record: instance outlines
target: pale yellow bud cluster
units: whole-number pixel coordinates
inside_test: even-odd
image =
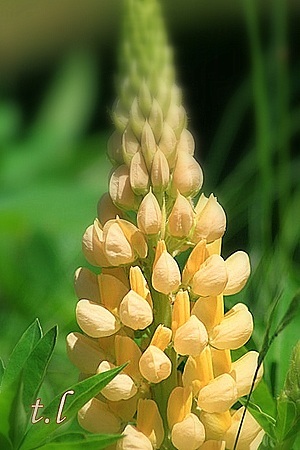
[[[155,36],[148,30],[158,21],[156,0],[130,0],[121,60],[121,77],[118,81],[118,98],[111,113],[116,129],[108,142],[108,155],[113,165],[108,190],[98,202],[98,216],[85,232],[82,244],[84,256],[89,263],[97,268],[95,272],[85,268],[77,269],[75,276],[75,289],[78,299],[76,310],[77,322],[83,333],[71,333],[67,338],[67,350],[70,360],[81,371],[81,378],[104,372],[127,362],[127,366],[78,412],[80,426],[93,433],[123,433],[123,438],[113,447],[119,450],[146,450],[175,448],[179,450],[233,450],[243,409],[231,409],[241,397],[249,394],[258,359],[258,352],[242,350],[243,356],[233,362],[231,351],[242,348],[250,339],[253,329],[253,318],[246,305],[238,302],[226,312],[224,305],[224,296],[236,294],[244,287],[250,274],[249,256],[240,250],[225,259],[221,255],[222,238],[226,229],[226,214],[213,193],[207,198],[203,193],[194,201],[203,184],[202,169],[194,157],[195,144],[192,134],[188,131],[185,111],[181,104],[180,91],[174,82],[169,47],[156,47],[156,39],[166,42],[160,28]],[[247,411],[236,450],[256,450],[262,438],[261,428]],[[182,271],[176,259],[178,254],[189,248],[190,252]],[[264,373],[261,366],[256,380],[255,387]],[[148,59],[144,57],[143,40],[147,41],[146,52]],[[130,40],[134,34],[141,37],[133,44]],[[152,54],[157,67],[148,64]],[[141,14],[141,20],[136,26],[136,17]],[[142,16],[146,9],[150,18]]]

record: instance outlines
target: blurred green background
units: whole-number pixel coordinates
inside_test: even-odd
[[[44,395],[50,398],[76,380],[78,371],[69,363],[65,354],[65,335],[78,329],[74,318],[76,299],[73,290],[73,275],[76,267],[86,264],[80,250],[82,234],[95,217],[97,200],[107,189],[107,180],[111,166],[106,157],[106,142],[112,130],[109,109],[114,99],[114,77],[122,8],[120,0],[59,0],[1,0],[0,5],[0,353],[5,362],[22,331],[38,316],[44,329],[59,324],[59,340],[49,372]],[[179,84],[183,87],[183,100],[189,116],[189,127],[196,139],[197,155],[205,173],[204,194],[214,193],[227,212],[228,224],[223,246],[223,257],[243,248],[250,254],[253,276],[241,293],[226,299],[227,308],[239,301],[247,302],[255,318],[254,342],[260,347],[272,302],[278,293],[282,293],[276,320],[284,313],[291,298],[300,286],[300,156],[299,152],[300,110],[300,3],[296,1],[213,0],[209,2],[194,0],[163,0],[163,8],[170,39],[174,45]],[[266,378],[275,394],[282,385],[292,348],[300,337],[300,314],[274,344],[266,361]]]

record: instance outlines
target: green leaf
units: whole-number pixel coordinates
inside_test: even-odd
[[[23,334],[13,350],[4,373],[2,381],[2,389],[5,389],[8,385],[12,383],[18,378],[20,374],[24,364],[28,356],[36,344],[42,336],[42,331],[38,319],[36,319]]]
[[[22,438],[25,432],[31,412],[31,405],[36,402],[37,395],[46,373],[47,368],[53,353],[57,336],[57,327],[53,327],[40,339],[35,347],[30,354],[25,363],[23,368],[17,393],[10,415],[10,436],[14,444],[17,444]]]
[[[285,399],[279,398],[277,402],[277,416],[276,425],[275,429],[277,438],[280,443],[287,439],[287,435],[288,435],[294,424],[297,419],[296,414],[296,408],[294,403]]]
[[[38,448],[42,450],[99,450],[111,445],[120,439],[122,435],[87,435],[83,433],[70,433],[66,434],[63,434]]]
[[[1,385],[1,384],[3,376],[5,370],[3,362],[1,358],[0,359],[0,387]]]
[[[260,407],[254,403],[250,401],[248,404],[247,409],[255,419],[268,435],[271,439],[276,440],[275,429],[276,420],[271,416],[262,411]],[[242,405],[246,405],[246,399],[244,398],[240,398],[239,400]]]
[[[65,392],[74,391],[74,394],[70,394],[66,396],[66,400],[63,411],[63,415],[68,419],[74,416],[80,408],[94,396],[98,394],[117,374],[122,371],[126,364],[121,366],[100,374],[95,375],[72,386]],[[55,397],[47,407],[41,413],[43,418],[50,420],[46,425],[43,420],[42,420],[32,425],[29,429],[20,447],[20,450],[30,450],[42,444],[45,439],[53,432],[59,428],[60,424],[56,423],[57,415],[62,396],[66,393],[64,392]]]
[[[271,416],[271,417],[275,417],[276,415],[276,404],[272,395],[264,378],[262,378],[255,389],[252,393],[252,397],[253,403],[254,403],[265,413]]]
[[[1,450],[11,450],[13,449],[11,444],[9,440],[1,433],[0,434],[0,446]]]

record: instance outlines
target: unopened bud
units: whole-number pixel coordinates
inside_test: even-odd
[[[120,305],[119,312],[120,319],[123,324],[135,330],[140,329],[144,329],[152,323],[153,319],[153,315],[152,310],[148,302],[142,297],[134,291],[130,290],[125,296],[122,301]]]
[[[196,316],[205,326],[209,334],[210,334],[213,328],[220,323],[223,318],[224,314],[224,308],[223,295],[218,296],[200,297],[196,302],[192,310],[192,314]]]
[[[177,290],[180,285],[181,281],[181,277],[179,268],[177,263],[173,257],[165,250],[164,250],[156,261],[154,262],[152,274],[152,284],[155,289],[160,292],[165,294],[169,294],[174,291]]]
[[[247,307],[243,303],[238,303],[226,313],[220,324],[214,327],[210,337],[210,341],[211,345],[219,349],[237,349],[243,346],[250,338],[253,330],[253,321],[252,316]]]
[[[135,135],[130,127],[127,127],[122,136],[122,145],[123,159],[126,165],[129,166],[132,159],[135,154],[139,151],[140,147],[139,141],[137,139]]]
[[[109,158],[111,162],[114,166],[118,166],[124,164],[122,145],[122,137],[120,132],[116,130],[116,131],[113,132],[108,141],[107,148],[108,146],[107,153]]]
[[[207,256],[206,243],[204,239],[199,241],[190,254],[188,258],[182,274],[182,281],[184,285],[188,285],[195,274],[200,268],[200,267],[204,262],[208,255]]]
[[[193,137],[191,133],[185,128],[181,131],[180,137],[177,146],[177,152],[181,152],[181,151],[189,154],[193,156],[194,154],[195,146],[195,142]]]
[[[198,449],[200,445],[204,442],[205,438],[205,430],[203,425],[197,416],[193,413],[189,413],[181,422],[175,424],[172,429],[171,438],[173,445],[179,450],[194,450]]]
[[[171,235],[178,238],[182,238],[188,236],[193,225],[194,219],[194,215],[192,207],[189,201],[183,196],[178,192],[176,200],[168,219],[168,228]]]
[[[121,427],[121,423],[120,419],[113,414],[105,403],[95,398],[93,398],[85,404],[78,412],[78,421],[81,427],[91,433],[102,434],[111,434],[120,432]]]
[[[145,120],[145,119],[140,109],[137,98],[135,98],[132,103],[132,105],[130,111],[130,125],[135,135],[139,142],[141,139],[142,131],[144,126]]]
[[[163,128],[163,113],[161,108],[159,104],[156,99],[153,99],[153,101],[150,112],[149,119],[149,124],[154,134],[156,142],[158,142],[161,137]]]
[[[141,111],[145,117],[148,117],[152,104],[152,97],[148,86],[144,79],[140,86],[138,101]]]
[[[98,304],[85,299],[81,299],[77,304],[76,311],[76,316],[78,324],[83,331],[89,336],[95,338],[109,336],[117,332],[120,328],[120,324],[117,320],[115,316],[102,306]]]
[[[169,377],[172,369],[172,365],[170,360],[165,353],[154,345],[150,345],[145,351],[141,357],[139,363],[140,372],[145,379],[152,383],[158,383],[163,380]]]
[[[103,396],[109,400],[113,401],[126,400],[132,397],[137,393],[137,389],[131,377],[124,373],[119,373],[100,391]],[[112,364],[107,361],[102,361],[97,369],[97,373],[103,373],[107,371],[116,367]]]
[[[114,171],[110,179],[109,186],[109,193],[114,203],[119,207],[126,210],[135,208],[135,196],[130,183],[129,168],[125,165],[121,165]]]
[[[76,270],[74,278],[74,286],[76,294],[79,300],[84,298],[91,300],[97,303],[100,303],[100,295],[98,283],[97,279],[97,275],[93,273],[93,272],[86,268],[81,267]]]
[[[109,274],[102,273],[98,275],[98,280],[102,301],[103,305],[110,311],[114,314],[117,314],[119,306],[123,298],[127,293],[129,289],[123,282],[116,277]]]
[[[139,360],[141,356],[141,351],[139,347],[135,341],[127,336],[123,336],[117,335],[115,341],[116,364],[120,365],[128,363],[126,367],[122,370],[135,380],[139,380],[141,377],[139,370]]]
[[[154,135],[150,125],[149,125],[148,121],[145,121],[145,124],[142,131],[141,140],[141,149],[148,171],[150,172],[154,156],[157,150],[157,147]]]
[[[101,349],[96,341],[80,333],[75,332],[68,335],[66,340],[67,348],[67,354],[71,362],[83,373],[88,374],[92,374],[96,373],[97,368],[101,361],[105,360],[105,354]]]
[[[197,213],[196,218],[196,224],[195,229],[193,235],[193,242],[197,243],[199,240],[204,238],[209,243],[214,241],[219,238],[223,236],[226,228],[226,216],[224,211],[220,204],[218,203],[216,198],[212,193],[208,199],[202,193],[195,208]]]
[[[176,149],[177,139],[175,134],[171,127],[165,121],[164,123],[162,135],[159,142],[159,147],[165,156],[168,162],[169,167],[172,168],[174,167],[176,154]]]
[[[142,432],[138,430],[132,425],[127,425],[124,430],[122,434],[124,437],[118,441],[116,446],[116,450],[153,450],[151,442]]]
[[[172,330],[174,335],[179,327],[180,327],[185,323],[187,322],[190,316],[190,304],[188,292],[186,291],[179,290],[177,294],[176,295],[173,307],[172,316]]]
[[[150,191],[143,199],[140,205],[137,216],[137,221],[139,229],[146,235],[155,235],[159,234],[161,227],[162,216],[160,207],[158,202],[154,194]]]
[[[172,429],[175,424],[182,421],[191,411],[193,397],[192,396],[192,391],[190,387],[180,387],[178,386],[173,389],[169,396],[167,408],[167,417],[169,428]]]
[[[154,400],[148,399],[140,399],[138,403],[137,414],[137,427],[144,435],[148,437],[152,444],[154,449],[159,449],[164,439],[164,429],[162,419],[158,409],[157,405]]]
[[[177,139],[179,139],[180,136],[182,131],[186,125],[187,120],[186,115],[185,108],[181,105],[176,105],[175,103],[171,103],[170,107],[167,114],[166,121],[170,126],[173,130]]]
[[[162,151],[158,148],[154,156],[151,171],[151,182],[153,187],[153,191],[160,193],[166,190],[168,186],[169,182],[170,174],[169,166],[166,158]]]
[[[209,413],[222,413],[226,411],[237,401],[238,395],[236,384],[234,380],[230,375],[226,373],[219,376],[214,379],[207,385],[202,388],[199,393],[198,400],[198,406],[202,409]]]
[[[148,192],[149,186],[149,176],[145,162],[142,154],[139,150],[133,157],[131,161],[130,168],[130,184],[132,189],[135,194],[140,195],[144,195]]]
[[[164,351],[166,347],[167,347],[171,340],[172,335],[172,331],[168,328],[160,324],[156,329],[151,340],[151,344]]]
[[[122,134],[128,125],[129,119],[127,111],[125,111],[120,101],[118,100],[115,104],[112,111],[112,119],[117,130],[120,134]]]
[[[222,293],[226,285],[228,278],[225,262],[221,256],[214,254],[207,258],[200,268],[193,277],[191,286],[194,293],[201,296],[216,296]]]
[[[194,158],[194,157],[187,153],[183,152],[178,152],[177,157],[175,168],[173,173],[172,186],[173,190],[177,190],[186,197],[190,196],[193,197],[197,194],[201,187],[203,182],[203,175],[202,170],[200,166]]]
[[[103,233],[100,222],[96,219],[93,225],[90,225],[85,232],[82,241],[82,250],[85,257],[87,261],[91,264],[95,266],[105,267],[110,266],[110,264],[105,254],[104,248]]]
[[[184,355],[198,356],[203,351],[206,346],[208,342],[208,337],[207,332],[205,327],[202,323],[197,317],[193,315],[189,318],[187,322],[177,329],[174,340],[174,347],[177,353]]]
[[[134,250],[124,234],[122,229],[117,221],[111,221],[113,220],[107,222],[104,228],[105,248],[105,254],[110,264],[114,266],[118,266],[124,264],[128,264],[134,261],[135,257]]]
[[[109,194],[110,193],[105,193],[100,199],[98,202],[97,207],[97,214],[100,222],[103,227],[104,225],[108,220],[116,218],[116,216],[121,216],[122,212],[113,202]]]

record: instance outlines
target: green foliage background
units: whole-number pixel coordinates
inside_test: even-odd
[[[106,143],[112,129],[108,112],[113,100],[113,75],[116,70],[115,56],[121,7],[120,2],[79,1],[76,8],[66,0],[56,9],[50,1],[44,3],[44,10],[33,1],[19,0],[11,10],[10,2],[2,1],[0,9],[0,36],[4,37],[0,54],[6,58],[0,74],[0,353],[6,363],[15,342],[36,316],[46,330],[58,323],[58,342],[41,395],[45,403],[77,380],[77,371],[67,360],[64,343],[66,334],[77,329],[74,312],[76,300],[73,290],[73,275],[76,267],[86,264],[81,253],[81,238],[85,228],[95,219],[97,199],[107,190],[107,180],[111,167],[105,155]],[[184,103],[190,117],[190,127],[196,136],[199,160],[205,173],[204,194],[214,192],[227,213],[228,226],[223,245],[224,257],[240,248],[249,252],[252,264],[252,278],[241,293],[227,299],[227,307],[240,300],[248,304],[255,317],[254,339],[250,346],[261,346],[272,303],[278,293],[282,293],[275,322],[283,315],[292,297],[300,286],[300,157],[299,153],[300,109],[300,62],[297,50],[297,27],[300,17],[298,3],[276,0],[271,3],[248,0],[200,2],[191,0],[182,3],[165,0],[163,4],[168,28],[177,50],[178,69],[184,92]],[[300,337],[300,314],[272,345],[266,361],[266,381],[276,396],[282,387],[292,349]],[[216,64],[217,74],[212,71],[214,58],[220,62]],[[49,28],[42,28],[47,15]]]

